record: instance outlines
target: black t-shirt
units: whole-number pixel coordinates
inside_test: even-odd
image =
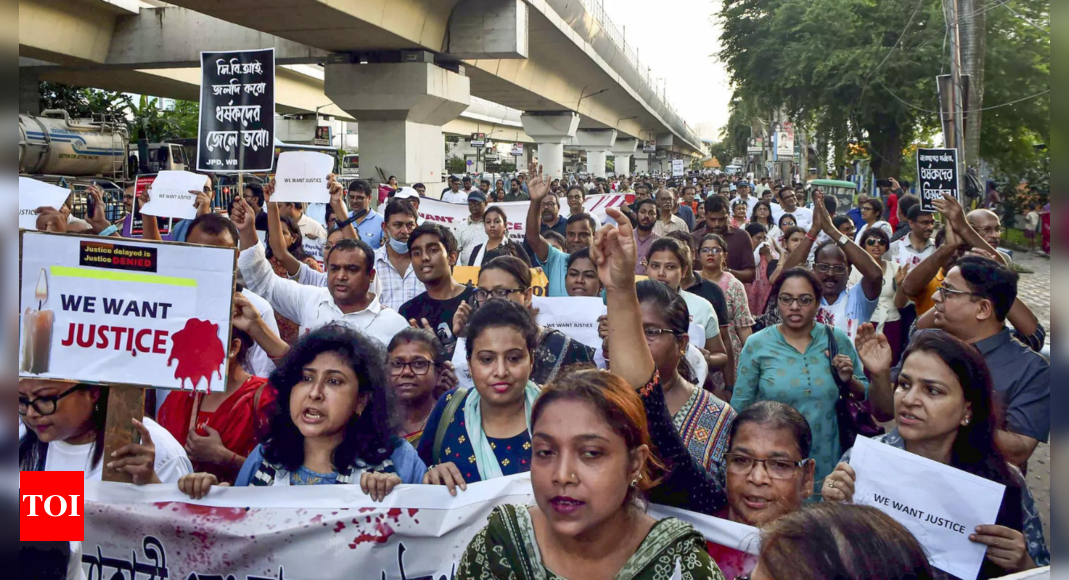
[[[710,303],[717,316],[718,320],[720,326],[728,326],[731,320],[727,306],[726,297],[721,288],[716,284],[698,277],[695,285],[685,290],[704,299]]]
[[[456,345],[456,338],[453,333],[453,319],[461,304],[470,300],[476,289],[468,287],[458,296],[445,302],[432,299],[426,292],[418,296],[401,306],[399,313],[406,320],[415,320],[421,324],[423,319],[427,320],[449,355],[451,357]]]

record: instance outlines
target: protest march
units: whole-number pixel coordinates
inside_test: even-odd
[[[281,142],[294,106],[279,99],[292,80],[290,47],[219,51],[206,44],[200,54],[198,138],[190,162],[107,182],[20,171],[18,245],[19,577],[47,580],[568,580],[898,580],[1050,578],[1049,493],[1029,471],[1051,439],[1049,334],[1015,264],[1030,251],[1008,243],[1009,212],[1001,202],[970,197],[964,146],[916,138],[909,173],[866,176],[832,165],[820,177],[791,160],[803,123],[775,123],[777,163],[747,159],[728,168],[670,154],[659,170],[621,153],[607,172],[604,147],[588,146],[585,171],[569,165],[559,142],[531,157],[521,142],[510,171],[478,171],[494,133],[472,135],[475,162],[422,183],[407,183],[402,167],[362,167],[362,176],[347,174],[337,148]],[[362,122],[365,143],[386,138],[368,134],[393,117]],[[1034,250],[1041,217],[1023,219]],[[379,56],[360,53],[344,57],[377,67]],[[59,513],[78,518],[77,530],[61,528]],[[651,160],[667,145],[644,139]],[[337,54],[326,68],[353,65]]]

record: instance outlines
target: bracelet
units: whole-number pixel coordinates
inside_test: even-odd
[[[98,234],[101,237],[109,237],[115,234],[119,231],[119,226],[113,224]]]
[[[808,239],[812,242],[816,242],[818,238],[817,236],[814,236],[807,232],[805,235],[806,235],[807,239]]]

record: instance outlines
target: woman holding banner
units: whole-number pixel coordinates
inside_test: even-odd
[[[293,348],[270,380],[278,392],[278,403],[263,443],[252,452],[238,476],[235,485],[263,487],[318,485],[358,485],[376,501],[382,501],[397,485],[419,483],[426,468],[410,445],[395,435],[390,427],[384,356],[373,340],[343,325],[328,325],[305,336]],[[181,478],[178,489],[195,500],[205,497],[212,486],[221,484],[216,476],[207,472]]]
[[[486,257],[503,246],[514,245],[508,235],[508,219],[506,213],[500,207],[492,206],[485,210],[483,221],[488,241],[483,244],[476,246],[472,251],[468,266],[480,267],[489,262]],[[522,247],[517,245],[513,250],[523,260],[530,265],[530,259]]]
[[[613,359],[620,362],[617,375],[594,370],[572,372],[550,385],[531,411],[534,450],[531,474],[536,506],[508,506],[495,510],[488,526],[475,537],[462,559],[457,576],[461,580],[559,580],[565,578],[629,578],[637,580],[723,580],[723,575],[705,551],[705,539],[690,526],[669,518],[658,522],[645,513],[645,495],[658,487],[665,465],[651,455],[654,445],[676,466],[674,474],[703,474],[689,457],[670,427],[653,360],[643,337],[638,298],[635,292],[634,270],[637,260],[633,234],[609,226],[609,237],[599,231],[601,279],[608,289],[610,335],[614,336]],[[712,496],[701,484],[688,488],[677,478],[672,486],[678,495]],[[620,223],[627,220],[614,209],[608,213]],[[667,433],[670,439],[660,442],[650,433]],[[636,395],[636,385],[647,385]]]
[[[970,537],[971,541],[987,546],[987,559],[980,573],[980,579],[997,578],[1051,564],[1036,505],[1021,473],[1007,462],[995,442],[998,421],[990,372],[979,351],[942,331],[924,331],[917,336],[905,353],[894,397],[897,429],[878,441],[1006,486],[1006,493],[996,521],[991,525],[979,527]],[[871,324],[861,327],[857,341],[865,367],[874,373],[890,371],[892,350],[886,338],[876,333]],[[852,502],[858,475],[850,465],[851,452],[847,452],[842,463],[824,483],[823,496],[827,502]]]
[[[104,387],[58,381],[38,380],[20,380],[18,387],[18,412],[27,430],[19,445],[19,471],[67,471],[84,472],[86,480],[101,481],[104,465],[133,477],[134,484],[141,485],[177,482],[181,477],[192,472],[192,466],[180,444],[162,427],[148,418],[132,423],[141,436],[141,443],[127,445],[108,458],[104,457],[105,426],[109,391]]]

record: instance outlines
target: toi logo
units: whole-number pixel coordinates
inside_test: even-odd
[[[84,472],[20,472],[20,541],[84,541]]]

